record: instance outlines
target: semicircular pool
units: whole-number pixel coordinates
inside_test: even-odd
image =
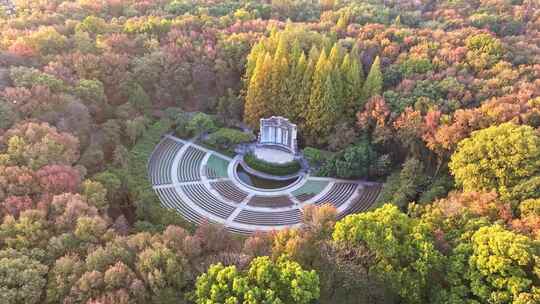
[[[254,175],[248,172],[243,168],[240,163],[236,168],[237,175],[241,182],[251,187],[263,189],[267,190],[274,189],[279,189],[284,188],[293,184],[298,181],[299,177],[295,177],[290,179],[284,180],[275,180],[263,178],[259,176]]]

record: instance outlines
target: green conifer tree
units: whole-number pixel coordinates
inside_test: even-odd
[[[336,63],[337,63],[341,61],[342,51],[340,46],[336,43],[335,42],[331,49],[330,53],[328,57],[328,60],[331,66],[334,68]]]
[[[308,142],[318,145],[325,143],[334,123],[338,113],[336,113],[336,102],[335,98],[337,91],[331,75],[332,70],[325,52],[322,51],[314,71],[313,81],[305,123],[307,127],[306,129],[308,136]]]
[[[351,118],[354,119],[355,113],[360,110],[361,106],[361,101],[360,101],[362,90],[363,81],[361,69],[357,60],[348,54],[345,56],[341,65],[340,71],[343,76],[344,80],[344,95],[345,103],[344,101],[345,112],[350,114]]]
[[[346,30],[349,23],[350,17],[350,13],[348,12],[346,12],[341,14],[336,24],[336,28],[339,30],[344,31]]]
[[[303,54],[303,51],[298,40],[299,39],[295,39],[292,44],[291,49],[290,56],[291,62],[297,62],[302,54]]]
[[[383,81],[383,76],[380,67],[380,60],[378,56],[377,56],[374,61],[371,67],[365,82],[363,86],[362,93],[362,102],[366,101],[371,97],[377,95],[381,95],[382,91]]]
[[[304,85],[311,87],[311,71],[308,70],[308,64],[306,54],[302,53],[295,66],[293,76],[291,80],[291,98],[290,103],[292,107],[291,112],[291,118],[297,122],[301,121],[302,112],[305,107],[307,103],[307,98],[304,97]]]
[[[309,54],[307,58],[306,66],[305,71],[302,77],[302,82],[299,89],[298,98],[295,102],[298,113],[298,122],[301,126],[305,126],[307,118],[309,102],[312,90],[313,82],[313,77],[315,69],[316,64],[320,55],[320,52],[316,46],[313,46],[310,50]]]
[[[285,104],[285,110],[286,116],[290,119],[295,122],[299,122],[300,116],[302,109],[305,105],[305,103],[302,99],[302,89],[304,74],[306,73],[307,65],[307,60],[305,54],[302,52],[297,60],[291,64],[291,68],[288,76],[285,83],[286,90],[287,100]]]
[[[264,45],[263,45],[262,41],[254,45],[251,51],[248,55],[247,57],[246,68],[245,78],[244,80],[246,84],[246,88],[249,84],[252,76],[258,61],[261,57],[264,57],[265,53]]]
[[[338,111],[337,115],[341,114],[343,107],[345,99],[345,91],[344,74],[341,72],[340,67],[342,63],[343,57],[343,52],[339,44],[335,43],[332,48],[329,55],[328,59],[329,71],[332,83],[333,96],[332,97],[333,104],[332,107]]]
[[[268,101],[272,110],[272,114],[285,116],[286,110],[285,108],[289,97],[287,87],[286,88],[287,79],[291,76],[289,72],[288,51],[288,44],[285,35],[281,34],[272,61],[270,80],[270,98]]]
[[[269,105],[270,97],[270,74],[272,63],[272,56],[267,52],[264,57],[261,56],[257,62],[247,90],[244,112],[244,120],[250,127],[257,128],[260,118],[267,116],[271,113]]]

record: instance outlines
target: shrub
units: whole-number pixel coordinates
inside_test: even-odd
[[[196,113],[191,119],[187,125],[187,130],[194,136],[198,136],[205,133],[214,131],[216,128],[215,122],[210,115],[203,113]]]
[[[280,164],[270,163],[265,161],[258,158],[253,154],[249,153],[244,156],[244,160],[247,165],[253,169],[262,172],[273,175],[279,175],[277,176],[285,175],[289,175],[298,172],[301,168],[299,161],[293,161],[286,163]]]
[[[362,140],[354,145],[350,146],[343,150],[337,153],[326,161],[319,171],[319,174],[326,176],[332,176],[342,178],[364,178],[368,176],[370,169],[377,159],[377,155],[370,143],[366,140]]]
[[[180,112],[175,115],[175,130],[177,135],[181,137],[186,138],[194,136],[199,136],[202,134],[215,131],[217,128],[214,119],[209,115],[201,112],[193,113]]]
[[[334,154],[331,152],[311,147],[307,147],[303,149],[303,154],[305,158],[308,162],[310,166],[314,171],[318,171],[318,169],[322,167],[332,158]]]
[[[251,134],[243,132],[238,130],[227,128],[221,128],[213,133],[212,133],[206,138],[205,143],[218,149],[219,150],[231,150],[235,146],[241,143],[253,141],[255,137]]]

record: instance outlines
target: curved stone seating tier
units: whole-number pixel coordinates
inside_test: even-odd
[[[180,182],[184,182],[195,181],[201,180],[200,171],[200,167],[205,154],[205,152],[191,146],[190,145],[184,153],[180,161],[178,168],[178,178]]]
[[[305,193],[306,194],[301,194],[297,196],[296,195],[296,199],[300,201],[300,202],[304,202],[309,200],[316,196],[315,194]]]
[[[336,182],[326,194],[315,202],[316,205],[329,204],[333,205],[334,207],[338,208],[349,200],[354,194],[358,187],[358,184],[354,183]]]
[[[204,218],[200,215],[188,204],[183,201],[177,193],[174,188],[163,188],[159,189],[155,189],[155,190],[159,197],[161,202],[164,207],[176,210],[178,212],[186,219],[192,223],[199,224],[203,222]]]
[[[204,170],[205,174],[208,179],[215,179],[219,178],[219,177],[215,169],[211,168],[210,168],[207,166],[205,166]]]
[[[360,195],[347,209],[338,216],[338,218],[342,218],[349,214],[359,213],[360,212],[367,211],[376,201],[382,189],[382,185],[368,185],[370,186],[365,186]]]
[[[248,205],[252,206],[261,207],[284,207],[291,206],[294,204],[293,203],[288,196],[254,196],[249,200]]]
[[[220,195],[229,200],[233,202],[239,203],[243,201],[247,196],[248,194],[240,189],[231,182],[229,181],[223,181],[221,182],[212,182],[211,185]]]
[[[239,234],[250,234],[258,230],[266,231],[294,226],[302,222],[302,206],[311,204],[320,205],[328,203],[339,209],[340,218],[352,213],[365,211],[373,206],[382,188],[377,184],[350,182],[330,178],[312,177],[307,176],[303,183],[290,188],[266,191],[245,188],[229,175],[235,164],[225,156],[216,152],[212,152],[191,142],[186,142],[168,135],[156,146],[147,164],[148,177],[163,207],[175,210],[190,223],[199,224],[208,221],[224,225],[227,230]]]
[[[191,185],[186,185],[182,186],[182,188],[188,197],[196,204],[203,209],[209,213],[221,218],[226,219],[234,212],[235,208],[221,201],[208,191],[203,184],[193,184]]]
[[[168,138],[161,141],[154,151],[148,163],[148,174],[152,184],[155,185],[159,185],[168,184],[172,183],[171,174],[171,170],[173,163],[174,158],[183,145],[180,143]]]
[[[266,226],[277,226],[294,225],[300,223],[302,218],[301,211],[298,209],[294,209],[285,211],[273,212],[263,212],[244,209],[238,215],[233,221],[244,224]]]
[[[242,235],[250,235],[254,233],[254,231],[245,229],[232,226],[229,226],[225,228],[231,232]]]

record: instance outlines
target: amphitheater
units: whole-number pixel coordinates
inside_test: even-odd
[[[224,225],[231,232],[242,234],[250,234],[256,231],[270,231],[301,225],[303,207],[307,205],[318,205],[329,204],[335,206],[341,219],[348,214],[365,211],[375,202],[381,188],[380,184],[360,181],[343,180],[310,176],[307,172],[294,183],[284,188],[271,190],[251,188],[239,181],[235,171],[239,161],[238,157],[232,158],[205,148],[190,141],[186,141],[166,134],[153,151],[148,163],[148,175],[153,187],[164,207],[174,209],[190,222],[197,224],[207,221]]]

